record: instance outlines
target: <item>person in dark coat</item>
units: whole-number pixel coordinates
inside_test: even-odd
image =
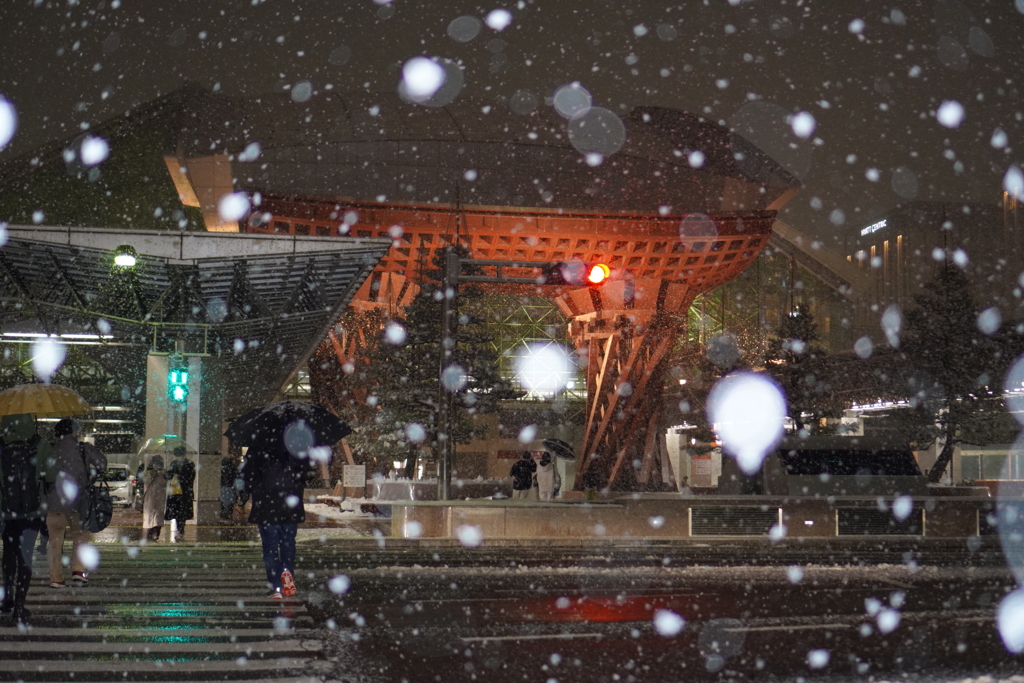
[[[303,501],[304,489],[313,469],[309,460],[291,456],[282,444],[272,448],[250,448],[241,471],[245,489],[251,496],[252,502],[248,522],[258,526],[261,539],[267,580],[270,589],[266,596],[274,600],[297,595],[293,573],[295,561],[297,525],[305,520]]]
[[[513,480],[513,499],[524,499],[528,497],[530,491],[533,487],[533,476],[536,471],[536,464],[529,451],[524,451],[520,459],[511,467],[510,474]]]
[[[0,439],[0,504],[3,555],[2,568],[4,594],[1,608],[3,612],[11,612],[15,624],[25,624],[30,616],[24,605],[32,577],[32,552],[38,530],[44,526],[41,466],[50,455],[49,445],[38,436],[34,419],[29,414],[3,416]]]
[[[220,517],[223,519],[231,519],[234,508],[238,501],[238,487],[235,483],[239,476],[238,468],[232,457],[224,457],[221,462],[220,481]]]
[[[187,457],[185,448],[181,446],[176,446],[173,451],[174,458],[167,470],[167,475],[172,487],[176,476],[180,492],[170,491],[167,499],[166,520],[171,521],[171,542],[175,542],[178,535],[183,535],[186,521],[193,518],[193,510],[195,471],[195,465]]]

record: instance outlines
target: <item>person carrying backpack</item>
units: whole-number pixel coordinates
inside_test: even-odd
[[[0,511],[3,521],[2,545],[3,549],[2,569],[4,593],[0,611],[11,612],[15,624],[25,624],[30,614],[24,607],[32,576],[32,552],[37,534],[43,523],[43,497],[40,465],[50,456],[50,447],[36,432],[35,422],[30,414],[4,416],[0,424]]]
[[[536,463],[533,459],[530,451],[524,451],[520,459],[515,462],[510,471],[510,476],[512,477],[513,499],[526,499],[533,486],[533,476],[537,469]]]
[[[82,493],[107,467],[106,457],[91,444],[79,442],[80,427],[76,421],[63,419],[56,424],[54,432],[58,439],[51,465],[45,475],[47,486],[47,511],[46,524],[50,537],[47,552],[51,588],[64,588],[66,584],[63,577],[62,556],[66,530],[70,527],[73,544],[71,559],[72,579],[75,585],[84,586],[88,583],[87,570],[81,558],[81,549],[88,543],[90,535],[82,526],[81,511],[83,498]]]
[[[238,500],[239,488],[235,481],[239,479],[239,470],[232,457],[224,457],[221,462],[220,479],[220,519],[231,520],[234,508]]]

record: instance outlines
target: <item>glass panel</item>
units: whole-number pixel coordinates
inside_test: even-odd
[[[986,479],[1000,479],[1004,478],[1003,467],[1007,457],[1006,455],[993,455],[985,454],[981,456],[982,471],[981,478]]]
[[[980,473],[980,456],[976,455],[966,455],[961,457],[961,474],[963,479],[977,479],[981,478]]]

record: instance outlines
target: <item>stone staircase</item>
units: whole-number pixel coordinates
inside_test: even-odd
[[[301,599],[275,601],[263,597],[266,591],[260,548],[247,544],[225,544],[213,546],[152,544],[143,546],[119,544],[96,544],[102,561],[84,588],[49,589],[44,558],[37,557],[27,605],[32,614],[29,627],[14,626],[8,614],[0,618],[0,680],[41,681],[188,681],[212,680],[321,681],[331,668],[321,657],[322,639]]]

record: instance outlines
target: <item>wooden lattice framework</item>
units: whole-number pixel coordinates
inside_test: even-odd
[[[437,250],[453,243],[469,248],[470,258],[547,262],[576,260],[607,263],[613,270],[613,280],[599,288],[541,287],[521,286],[521,292],[551,297],[570,319],[570,335],[587,364],[587,418],[576,484],[631,489],[660,485],[662,474],[656,439],[667,355],[685,329],[687,311],[696,296],[736,277],[756,258],[770,237],[775,211],[756,211],[709,215],[707,220],[684,220],[679,216],[629,216],[443,206],[424,207],[265,197],[263,207],[273,218],[249,231],[321,235],[348,234],[358,237],[390,237],[393,247],[359,290],[352,305],[358,309],[401,309],[412,300]],[[346,354],[349,350],[337,344],[336,351]],[[490,286],[509,293],[509,286]]]

